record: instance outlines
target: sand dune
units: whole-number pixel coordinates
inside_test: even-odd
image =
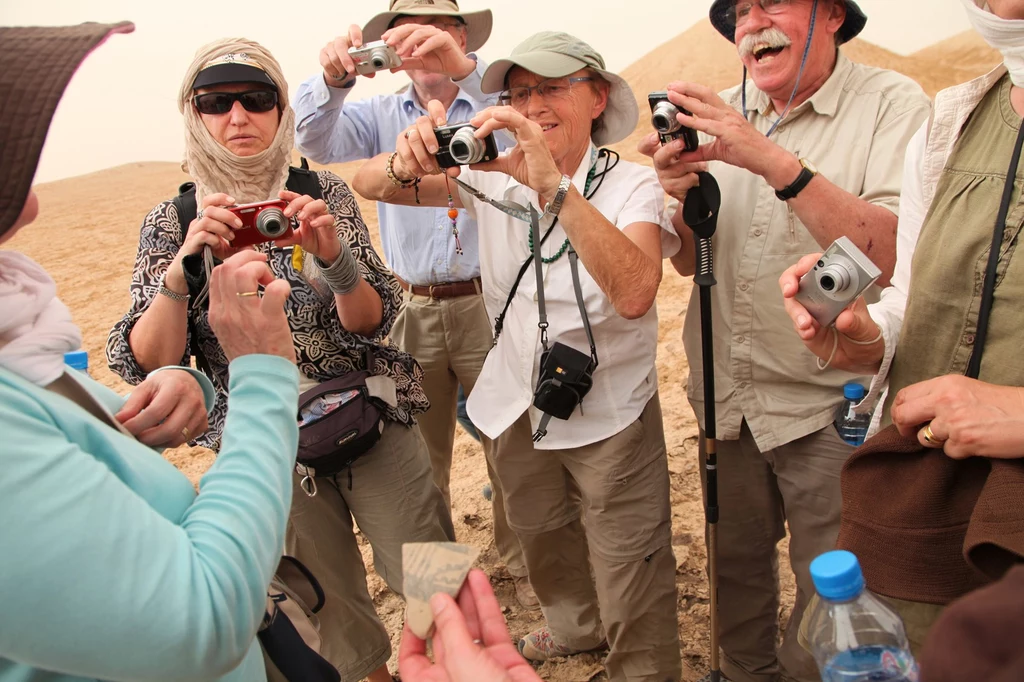
[[[174,195],[185,176],[174,163],[136,163],[37,187],[43,210],[38,222],[13,240],[10,245],[39,261],[57,280],[60,294],[82,327],[93,376],[119,391],[128,388],[106,369],[103,350],[108,330],[128,307],[127,289],[142,218],[155,204]],[[707,590],[704,574],[703,522],[696,459],[697,427],[685,399],[686,365],[680,335],[691,283],[668,269],[658,299],[661,322],[658,365],[673,488],[674,549],[678,560],[679,622],[687,679],[695,679],[707,664]],[[719,89],[738,83],[741,71],[734,47],[718,35],[706,20],[655,49],[622,72],[634,89],[643,112],[647,110],[646,93],[677,79],[691,80]],[[842,49],[855,60],[900,71],[918,80],[929,93],[980,74],[999,62],[999,57],[971,33],[956,36],[905,58],[858,40]],[[490,538],[489,508],[479,492],[486,479],[481,451],[465,434],[458,435],[452,487],[457,529],[462,539],[488,548],[481,556],[481,565],[492,572],[497,590],[505,603],[515,604],[508,575],[495,567],[497,560]],[[540,670],[546,679],[583,681],[600,677],[600,662],[585,655],[572,661],[548,663]],[[368,580],[382,616],[396,642],[401,620],[402,602],[372,573]],[[210,452],[183,447],[166,455],[195,480],[213,459]],[[517,637],[538,624],[538,619],[513,607],[507,614],[512,632]],[[627,159],[647,162],[635,150],[636,140],[650,129],[643,116],[635,134],[615,147]],[[376,236],[376,212],[372,203],[360,200],[365,220]],[[330,167],[349,180],[358,164]],[[792,603],[790,586],[785,604]]]

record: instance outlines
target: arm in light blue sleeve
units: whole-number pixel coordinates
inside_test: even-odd
[[[320,73],[301,83],[297,90],[292,104],[295,112],[296,126],[295,143],[300,152],[317,163],[337,163],[373,157],[381,152],[378,142],[377,115],[374,98],[344,104],[353,88],[333,88],[326,85]]]
[[[462,80],[454,81],[468,96],[475,100],[487,102],[490,107],[497,103],[498,92],[489,94],[483,92],[481,88],[483,75],[488,65],[482,61],[474,54],[471,53],[466,55],[476,61],[476,68]]]
[[[198,496],[165,462],[143,460],[135,443],[123,439],[125,452],[89,453],[63,432],[39,401],[0,384],[0,416],[5,432],[1,454],[5,472],[0,478],[0,514],[4,520],[3,549],[0,553],[0,601],[5,607],[0,623],[0,657],[31,666],[97,679],[151,681],[214,680],[235,668],[250,651],[266,605],[266,589],[280,556],[291,499],[291,476],[298,440],[295,412],[298,396],[298,373],[294,365],[276,356],[252,355],[237,359],[230,365],[230,404],[220,456],[203,479]],[[115,461],[147,487],[145,500],[107,465]],[[95,447],[117,448],[117,437]],[[185,508],[179,518],[166,518],[178,508]]]

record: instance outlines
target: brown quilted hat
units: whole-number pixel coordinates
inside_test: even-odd
[[[115,24],[86,23],[67,27],[0,27],[0,236],[12,227],[21,213],[31,186],[44,142],[55,110],[72,76],[87,55],[113,33],[129,33],[135,29],[131,21]]]

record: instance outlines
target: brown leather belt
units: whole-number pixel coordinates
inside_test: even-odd
[[[396,275],[396,279],[404,290],[410,292],[415,295],[428,297],[436,299],[445,299],[480,294],[482,290],[482,283],[479,277],[466,281],[436,284],[424,286],[418,285],[411,285]]]

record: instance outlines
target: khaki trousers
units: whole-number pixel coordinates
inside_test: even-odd
[[[676,610],[675,560],[671,547],[671,524],[667,459],[659,400],[655,394],[636,421],[614,437],[586,446],[558,451],[534,450],[528,413],[524,415],[495,441],[489,452],[502,484],[510,523],[522,545],[530,578],[556,642],[581,651],[597,648],[606,637],[610,649],[605,664],[610,681],[678,681],[682,674]]]
[[[450,478],[455,429],[458,385],[462,385],[467,396],[471,393],[487,354],[492,346],[492,333],[482,295],[437,299],[416,295],[405,291],[404,304],[391,330],[390,337],[401,349],[409,353],[419,362],[424,372],[423,388],[430,403],[430,409],[417,418],[429,454],[435,482],[450,507]],[[486,460],[493,493],[491,498],[496,549],[511,575],[526,576],[526,568],[518,541],[508,525],[498,479]]]
[[[354,519],[372,547],[374,568],[394,592],[403,593],[402,544],[408,542],[450,541],[455,537],[446,503],[433,482],[428,455],[418,428],[387,422],[380,441],[347,470],[333,477],[317,477],[317,494],[311,498],[299,487],[300,476],[293,475],[293,502],[286,534],[285,551],[305,564],[321,584],[326,596],[325,607],[318,613],[324,656],[338,668],[343,682],[357,682],[388,661],[391,654],[389,635],[378,617],[367,589],[365,568],[353,529]]]
[[[854,448],[842,441],[832,425],[775,449],[761,453],[744,420],[738,441],[718,441],[718,478],[720,513],[718,528],[720,642],[723,655],[721,670],[731,682],[772,682],[790,680],[813,682],[821,680],[814,660],[799,644],[798,632],[804,609],[815,592],[809,573],[809,563],[820,554],[835,548],[841,512],[840,469]],[[795,603],[780,646],[777,651],[779,603],[777,543],[785,537],[788,522],[790,535],[790,561],[798,584]],[[704,439],[700,446],[701,478],[706,493]]]

